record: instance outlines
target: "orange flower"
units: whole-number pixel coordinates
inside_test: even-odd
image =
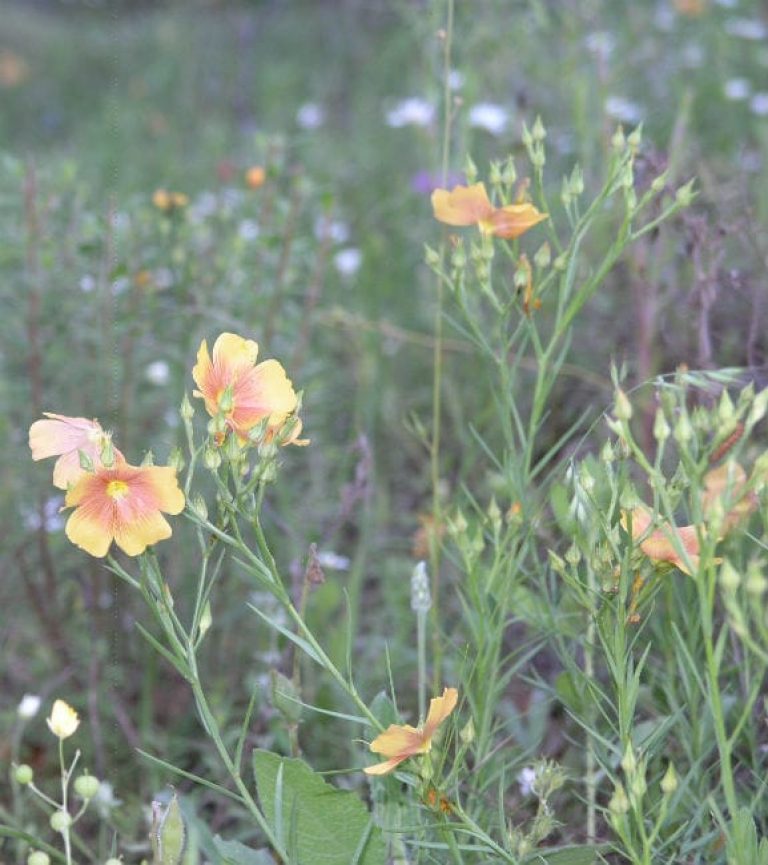
[[[432,194],[432,201],[434,216],[439,221],[452,226],[462,226],[477,225],[481,233],[504,238],[516,238],[549,216],[538,211],[534,205],[528,202],[512,204],[497,208],[491,203],[483,183],[479,182],[471,186],[455,186],[450,192],[443,189],[436,189]]]
[[[76,507],[67,522],[65,531],[70,541],[93,556],[104,557],[113,541],[128,555],[133,556],[143,553],[146,547],[171,536],[171,528],[160,512],[176,515],[183,510],[185,503],[184,495],[177,485],[176,469],[169,467],[143,466],[138,467],[122,462],[110,468],[98,467],[94,473],[84,473],[74,486],[68,490],[65,501],[67,507]]]
[[[708,472],[704,478],[704,485],[705,489],[702,495],[702,510],[706,516],[711,513],[716,501],[727,501],[731,506],[726,514],[723,525],[723,531],[728,532],[757,508],[758,502],[757,495],[752,491],[746,489],[748,483],[746,473],[742,466],[735,461],[730,463],[726,463]]]
[[[38,420],[31,425],[29,432],[29,445],[32,451],[33,461],[55,456],[59,457],[54,466],[53,485],[61,489],[67,489],[68,485],[75,482],[84,472],[80,462],[80,452],[84,453],[92,462],[94,466],[102,464],[102,454],[111,447],[111,433],[104,431],[97,421],[44,412],[47,420]],[[124,460],[122,453],[112,447],[115,461],[119,462]]]
[[[266,179],[266,172],[264,168],[260,166],[253,166],[246,171],[245,176],[246,185],[251,189],[256,189],[262,186]]]
[[[223,412],[228,426],[243,440],[247,439],[248,431],[264,419],[268,418],[268,427],[278,429],[297,407],[297,395],[281,364],[272,359],[256,364],[258,343],[231,333],[222,333],[214,343],[212,360],[209,354],[206,340],[202,341],[192,375],[199,389],[193,392],[194,396],[204,398],[207,412],[213,417]]]
[[[153,195],[152,200],[155,207],[164,212],[169,212],[183,208],[187,206],[189,202],[188,196],[183,193],[174,192],[163,189],[157,189]]]
[[[454,688],[445,688],[442,696],[434,698],[430,701],[430,708],[424,725],[417,728],[407,725],[391,725],[370,743],[370,750],[389,758],[384,762],[364,768],[364,772],[370,775],[384,775],[392,771],[402,762],[412,756],[428,753],[431,749],[432,739],[437,729],[456,707],[459,692]]]
[[[640,549],[647,557],[656,562],[667,562],[675,566],[688,575],[692,575],[685,561],[678,551],[679,545],[688,553],[687,557],[694,571],[699,567],[699,545],[696,527],[692,525],[677,528],[665,522],[661,528],[647,533],[653,521],[653,515],[647,507],[641,505],[631,511],[632,529],[632,537],[634,541],[640,540]],[[627,513],[623,513],[621,520],[623,528],[628,529]]]

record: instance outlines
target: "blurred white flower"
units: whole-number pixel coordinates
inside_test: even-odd
[[[765,39],[768,34],[768,28],[760,19],[740,18],[727,18],[724,22],[724,29],[727,34],[742,39],[753,41],[759,41]]]
[[[750,108],[753,114],[760,116],[768,116],[768,92],[759,92],[753,96],[750,102]]]
[[[36,716],[42,704],[42,698],[39,696],[25,693],[17,708],[17,713],[20,718],[25,719],[30,719]]]
[[[629,124],[638,124],[643,118],[643,108],[638,104],[619,96],[609,96],[605,102],[605,112],[612,118],[621,122]]]
[[[597,31],[587,35],[585,42],[587,49],[601,60],[606,61],[609,59],[615,47],[616,40],[613,34],[607,31]]]
[[[43,506],[44,516],[44,524],[48,533],[54,533],[60,531],[64,526],[64,519],[60,516],[60,511],[64,504],[64,497],[55,495],[46,499]],[[40,529],[43,524],[39,510],[28,506],[23,512],[23,521],[26,528],[32,531]]]
[[[417,97],[410,97],[399,102],[386,112],[386,124],[393,128],[399,128],[410,125],[425,127],[433,123],[436,113],[434,105],[424,99]]]
[[[315,235],[318,240],[329,240],[336,244],[341,244],[347,241],[350,233],[348,225],[343,220],[333,219],[321,215],[315,222],[314,231]]]
[[[335,254],[333,259],[335,268],[343,277],[348,278],[352,277],[360,268],[362,261],[362,253],[360,249],[354,247],[350,247],[341,250]]]
[[[751,85],[750,81],[744,78],[734,78],[727,81],[724,85],[724,92],[725,98],[731,101],[742,101],[747,99],[751,92]]]
[[[145,370],[145,378],[151,383],[157,386],[165,385],[169,379],[170,371],[168,363],[163,360],[159,360],[149,363]]]
[[[485,102],[475,104],[469,109],[468,116],[468,122],[471,127],[480,128],[485,130],[494,135],[500,135],[505,131],[509,123],[510,116],[508,110],[497,103]]]
[[[327,550],[317,552],[317,561],[321,567],[336,570],[344,571],[349,569],[350,563],[350,559],[333,551]]]
[[[449,71],[448,80],[448,85],[450,89],[454,91],[459,89],[465,84],[465,76],[459,70],[453,69]]]
[[[80,290],[85,293],[89,293],[93,291],[96,286],[96,281],[94,277],[90,275],[86,274],[80,280],[79,284]]]
[[[536,780],[536,773],[533,767],[524,767],[518,774],[516,777],[519,786],[520,792],[522,796],[530,796],[533,792],[533,786]]]
[[[298,110],[296,116],[296,121],[299,127],[309,130],[313,130],[321,127],[325,121],[325,112],[322,106],[313,102],[309,102],[302,105]]]
[[[241,221],[238,227],[238,236],[245,241],[250,241],[255,239],[259,236],[260,232],[258,224],[254,220],[246,219]]]

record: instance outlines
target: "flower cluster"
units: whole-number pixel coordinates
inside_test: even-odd
[[[56,456],[53,474],[53,485],[66,490],[65,507],[73,509],[64,529],[70,541],[93,556],[106,557],[113,542],[128,555],[135,556],[144,552],[147,547],[171,536],[171,527],[162,514],[177,515],[185,508],[185,497],[178,484],[176,468],[151,465],[131,465],[112,443],[111,433],[103,429],[97,420],[46,413],[44,418],[33,423],[29,431],[29,443],[34,461]],[[256,364],[258,344],[234,334],[224,333],[215,341],[212,358],[203,339],[192,375],[200,390],[194,394],[204,399],[206,408],[213,418],[222,418],[225,432],[217,437],[220,445],[228,428],[245,444],[252,443],[253,428],[262,424],[260,441],[300,444],[308,442],[299,438],[301,423],[295,415],[299,400],[281,365],[273,360]]]

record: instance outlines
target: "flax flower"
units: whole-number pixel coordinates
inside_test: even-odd
[[[696,527],[692,525],[679,527],[664,523],[662,527],[649,532],[653,519],[651,511],[644,505],[631,510],[632,536],[634,541],[640,541],[640,549],[648,558],[655,562],[665,562],[673,565],[688,575],[693,575],[685,559],[680,555],[679,548],[682,547],[687,552],[687,560],[695,572],[698,568],[699,560],[699,543]],[[621,522],[624,528],[628,529],[627,515],[623,513]]]
[[[204,398],[206,409],[212,417],[223,413],[227,424],[241,440],[246,440],[249,430],[267,417],[269,428],[279,429],[297,407],[297,395],[281,364],[275,360],[268,360],[257,364],[258,343],[231,333],[223,333],[215,341],[211,358],[206,340],[202,341],[192,373],[193,378],[199,389],[194,391],[194,396]]]
[[[445,688],[442,696],[434,698],[430,701],[430,707],[425,723],[417,728],[407,725],[391,725],[370,743],[370,751],[389,758],[384,762],[364,768],[364,772],[370,775],[385,775],[392,771],[402,762],[412,756],[428,753],[431,749],[432,739],[437,729],[456,707],[459,692],[454,688]]]
[[[70,541],[93,556],[102,557],[106,555],[113,541],[128,555],[135,556],[143,553],[146,547],[171,536],[171,527],[160,512],[176,515],[184,509],[185,498],[177,483],[176,469],[169,467],[143,466],[137,467],[121,461],[110,468],[98,467],[94,473],[85,473],[67,493],[65,503],[67,507],[75,507],[66,524],[65,531]]]
[[[74,734],[78,727],[80,722],[77,712],[63,700],[57,699],[53,705],[50,717],[46,719],[49,727],[53,734],[62,740],[69,737]]]
[[[537,224],[547,218],[547,214],[540,212],[530,201],[508,205],[497,208],[491,203],[483,183],[479,182],[469,187],[458,185],[451,190],[437,189],[433,192],[431,199],[435,218],[439,221],[452,226],[464,226],[477,225],[481,233],[509,239],[518,237]]]
[[[44,412],[46,419],[37,421],[32,424],[29,431],[29,445],[32,451],[33,461],[55,456],[59,457],[54,466],[53,485],[64,490],[82,476],[84,472],[80,462],[80,452],[84,453],[95,466],[102,464],[102,454],[111,448],[116,462],[123,461],[123,456],[118,450],[111,447],[111,433],[104,431],[97,421],[78,417],[70,417]]]

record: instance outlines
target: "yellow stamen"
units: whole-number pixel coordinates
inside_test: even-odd
[[[114,499],[119,499],[125,496],[129,490],[129,486],[125,481],[119,480],[112,480],[107,484],[106,491],[108,496]]]

